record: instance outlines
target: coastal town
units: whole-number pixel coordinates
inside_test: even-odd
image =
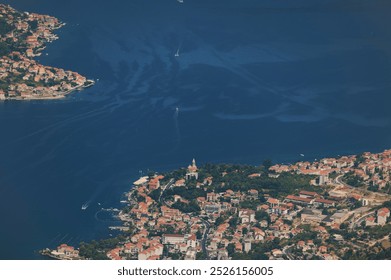
[[[93,85],[94,81],[86,78],[78,73],[57,68],[43,65],[34,60],[34,57],[41,56],[46,47],[46,44],[58,39],[54,31],[66,25],[57,19],[51,16],[25,12],[19,12],[8,5],[0,4],[0,100],[13,99],[21,100],[40,99],[51,99],[62,98],[73,91],[82,89]]]
[[[318,259],[323,260],[354,259],[389,259],[391,248],[390,238],[391,230],[390,215],[391,203],[390,186],[391,164],[391,149],[383,152],[321,159],[313,162],[299,162],[288,165],[274,164],[266,160],[261,166],[253,166],[218,164],[207,164],[199,168],[194,158],[189,167],[162,174],[152,173],[137,180],[126,195],[127,206],[119,212],[118,218],[123,222],[117,238],[80,244],[79,250],[64,243],[54,250],[46,249],[46,255],[61,259],[87,259],[138,260],[180,259],[189,260],[205,259],[218,260],[241,259],[296,260]]]

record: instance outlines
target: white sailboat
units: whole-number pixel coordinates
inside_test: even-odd
[[[179,47],[176,53],[175,52],[175,57],[179,57]]]
[[[184,3],[184,1],[182,0],[176,0],[180,3]]]

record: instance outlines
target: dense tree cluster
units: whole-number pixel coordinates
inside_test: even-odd
[[[109,239],[105,239],[97,241],[94,240],[89,243],[84,243],[83,241],[80,245],[79,252],[81,257],[83,257],[87,259],[102,260],[106,260],[108,259],[106,255],[107,251],[108,251],[114,248],[120,243],[125,241],[127,239],[123,236],[121,235],[117,236],[117,237]]]
[[[13,27],[9,24],[8,24],[4,18],[0,18],[0,36],[3,36],[7,34],[11,31],[12,31]]]
[[[193,200],[188,203],[185,203],[178,201],[173,204],[172,207],[173,208],[177,209],[184,213],[195,213],[200,211],[201,210],[196,201]]]

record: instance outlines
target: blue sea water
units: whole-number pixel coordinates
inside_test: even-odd
[[[200,164],[208,162],[226,162],[258,164],[268,157],[279,163],[299,160],[302,153],[308,159],[369,151],[378,152],[391,147],[391,17],[391,2],[387,0],[185,0],[182,5],[175,0],[114,0],[110,1],[84,0],[14,0],[5,2],[20,10],[53,15],[68,24],[58,32],[60,40],[50,44],[39,61],[44,64],[73,70],[98,81],[95,86],[62,100],[50,101],[0,102],[0,210],[2,214],[0,237],[0,259],[40,259],[37,250],[64,242],[76,245],[82,240],[90,240],[108,236],[107,226],[114,222],[99,211],[101,207],[119,206],[122,193],[129,189],[141,170],[164,171],[186,166],[194,156]],[[89,207],[83,212],[81,206],[87,203]]]

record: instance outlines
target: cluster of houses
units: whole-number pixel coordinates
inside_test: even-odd
[[[283,165],[279,164],[271,167],[270,170],[274,177],[283,172],[293,172],[299,174],[315,175],[318,177],[311,182],[315,185],[326,185],[330,183],[330,173],[345,174],[351,172],[369,186],[377,186],[380,190],[386,187],[391,182],[391,150],[386,150],[381,153],[374,153],[366,152],[359,156],[354,155],[348,156],[344,156],[337,158],[326,158],[319,161],[311,162],[300,162],[290,165]]]
[[[136,187],[137,193],[129,192],[129,199],[130,202],[137,197],[139,202],[130,204],[133,206],[128,213],[121,212],[119,216],[121,220],[135,227],[135,231],[128,243],[122,245],[107,254],[110,259],[127,258],[145,260],[162,259],[163,247],[166,246],[169,252],[175,252],[185,255],[187,259],[195,259],[196,253],[201,251],[201,245],[195,234],[204,230],[204,226],[201,219],[181,212],[180,210],[164,205],[160,205],[148,195],[153,191],[161,187],[159,182],[165,177],[160,175],[152,178],[143,177],[133,183]],[[150,236],[149,232],[154,231],[164,232],[163,235]],[[167,232],[173,231],[172,234]],[[180,200],[180,197],[175,198]],[[121,254],[114,254],[118,252]]]
[[[295,247],[297,247],[295,249],[305,255],[315,255],[325,260],[335,260],[339,258],[335,254],[330,252],[330,248],[326,245],[317,246],[314,242],[313,240],[309,240],[305,241],[302,240],[298,241]]]
[[[12,27],[11,31],[4,35],[0,36],[0,41],[7,42],[11,41],[16,46],[11,53],[0,58],[0,78],[2,82],[0,89],[0,100],[13,99],[59,98],[72,91],[93,84],[93,81],[88,80],[80,74],[53,67],[44,66],[29,58],[39,55],[45,47],[45,43],[55,40],[58,37],[52,33],[54,29],[60,28],[63,24],[53,17],[31,13],[20,13],[7,5],[0,4],[0,18],[3,18]]]
[[[194,159],[181,179],[166,178],[162,175],[146,176],[134,182],[134,186],[128,194],[129,207],[121,211],[119,215],[125,226],[132,231],[131,236],[106,253],[109,259],[117,260],[132,259],[144,260],[177,259],[194,260],[206,253],[209,259],[227,260],[232,258],[233,254],[251,254],[260,246],[268,246],[269,242],[286,240],[285,247],[274,247],[263,253],[270,259],[308,259],[315,258],[328,260],[339,259],[351,248],[367,248],[363,240],[352,244],[352,240],[345,240],[343,232],[348,227],[353,229],[364,220],[366,226],[385,225],[390,223],[390,210],[385,207],[373,210],[369,207],[351,207],[351,201],[328,195],[322,187],[321,192],[298,190],[293,194],[275,197],[256,189],[238,190],[227,189],[217,193],[213,187],[213,177],[200,178],[198,169]],[[190,201],[177,194],[184,191],[175,192],[175,188],[189,188],[203,188],[205,195],[194,198],[191,203],[197,203],[200,211],[185,213],[178,209],[177,201],[183,205],[190,204]],[[78,257],[78,252],[69,246],[62,245],[51,253],[65,258]],[[170,195],[163,193],[172,188],[174,194]],[[320,161],[326,164],[334,161],[328,159]],[[346,158],[342,161],[348,165],[352,162]],[[248,177],[266,176],[259,174],[252,174]],[[376,244],[376,239],[367,241]],[[384,155],[375,157],[384,159]],[[365,155],[361,162],[366,162]],[[246,208],[242,205],[253,205]],[[222,177],[229,173],[223,172]],[[364,229],[357,231],[363,233]]]
[[[11,31],[0,38],[0,41],[10,41],[18,44],[20,48],[26,49],[26,55],[29,57],[39,56],[45,47],[45,43],[54,41],[59,38],[53,32],[54,30],[62,27],[64,24],[60,22],[57,18],[46,15],[42,15],[34,13],[21,13],[14,9],[8,5],[0,4],[0,18],[3,18],[9,25],[13,27]],[[24,41],[20,40],[24,37]]]
[[[338,259],[336,252],[327,242],[330,237],[329,229],[340,230],[341,224],[363,213],[348,210],[340,207],[340,200],[327,198],[316,192],[301,190],[296,195],[292,194],[282,198],[274,198],[262,193],[264,203],[259,202],[256,209],[248,209],[239,207],[243,201],[259,201],[260,195],[256,188],[246,191],[234,191],[230,189],[218,193],[207,187],[213,184],[213,177],[208,177],[199,181],[198,169],[194,160],[188,168],[185,176],[172,183],[171,188],[185,188],[189,179],[197,179],[196,187],[207,190],[206,195],[194,199],[201,210],[198,216],[184,213],[173,207],[175,202],[189,203],[189,201],[179,195],[165,198],[163,206],[149,196],[151,192],[162,187],[160,181],[166,178],[160,174],[152,178],[144,177],[135,182],[136,187],[134,191],[129,194],[129,201],[136,200],[135,193],[139,202],[135,203],[128,213],[123,212],[119,215],[123,221],[133,225],[136,229],[130,241],[109,252],[107,256],[113,259],[137,258],[143,260],[165,259],[172,254],[178,254],[180,258],[189,260],[196,259],[197,253],[203,252],[202,243],[206,227],[200,217],[207,218],[211,225],[206,238],[205,246],[210,258],[217,259],[229,259],[231,253],[250,253],[256,244],[271,241],[275,239],[290,239],[304,232],[301,225],[309,225],[321,242],[316,244],[311,240],[301,240],[295,246],[295,251],[300,251],[303,255],[316,256],[323,259]],[[387,207],[377,211],[377,223],[385,225],[390,214]],[[282,249],[276,248],[267,253],[270,259],[282,259],[285,254]],[[149,233],[160,231],[162,235],[153,236]],[[344,158],[344,164],[349,165],[349,161]],[[253,174],[248,177],[262,176],[259,174]],[[338,234],[335,238],[343,240]],[[332,162],[327,159],[324,163]]]
[[[177,209],[171,207],[177,200],[187,204],[190,202],[178,195],[167,199],[163,206],[149,196],[151,192],[162,187],[159,182],[165,178],[160,175],[152,178],[144,177],[135,182],[136,188],[129,195],[129,201],[135,200],[137,195],[137,201],[127,213],[121,212],[120,216],[123,221],[133,225],[135,229],[134,234],[129,241],[108,252],[107,256],[112,259],[136,258],[142,260],[148,260],[165,258],[170,254],[178,254],[184,259],[196,259],[197,253],[202,252],[202,239],[206,228],[200,216],[207,217],[211,224],[206,242],[206,249],[210,257],[216,259],[229,259],[231,253],[249,253],[257,243],[271,241],[276,238],[283,239],[289,239],[303,232],[301,224],[310,224],[324,242],[318,246],[314,244],[309,240],[304,240],[297,245],[305,252],[316,254],[324,259],[335,259],[339,257],[329,251],[325,240],[330,236],[325,227],[320,227],[321,222],[336,229],[350,217],[351,213],[344,210],[335,211],[329,215],[322,215],[322,209],[329,208],[335,208],[339,202],[323,198],[319,193],[302,190],[296,195],[289,195],[282,199],[273,198],[264,193],[265,202],[258,205],[256,210],[241,208],[240,204],[244,201],[259,201],[259,193],[254,188],[244,192],[229,190],[219,193],[212,191],[207,192],[205,197],[196,197],[196,201],[201,210],[198,216],[184,213]],[[197,168],[193,159],[193,163],[189,166],[185,177],[174,182],[171,187],[176,188],[184,187],[189,179],[198,178]],[[213,177],[208,177],[197,183],[197,187],[203,187],[206,191],[213,182]],[[281,259],[283,254],[282,250],[275,250],[268,252],[269,259]],[[149,234],[158,231],[164,234],[155,236]],[[256,216],[260,211],[267,215]],[[168,254],[163,254],[165,247]]]
[[[390,210],[387,208],[380,208],[382,209],[378,209],[374,215],[371,215],[365,219],[365,222],[366,226],[375,226],[380,225],[382,226],[386,224],[390,216]]]
[[[162,259],[164,248],[165,245],[169,251],[176,252],[183,254],[185,259],[192,260],[196,259],[196,253],[201,250],[199,242],[194,234],[164,234],[161,236],[155,236],[151,238],[148,238],[148,232],[144,230],[132,236],[130,240],[127,242],[118,246],[107,253],[107,257],[114,260],[132,259],[145,260],[155,260]]]
[[[78,250],[77,250],[73,247],[66,244],[60,244],[56,249],[49,252],[48,251],[48,255],[54,258],[58,259],[67,260],[71,260],[80,259],[79,252]]]
[[[205,256],[205,251],[210,259],[226,260],[232,258],[232,254],[251,254],[255,248],[277,239],[277,241],[286,240],[288,245],[283,248],[274,247],[265,253],[269,259],[301,258],[339,259],[350,246],[341,234],[336,234],[348,225],[354,227],[354,223],[364,220],[367,226],[388,224],[390,220],[390,210],[384,207],[372,212],[369,207],[352,208],[346,207],[344,200],[325,198],[322,194],[313,191],[299,190],[295,193],[276,198],[255,189],[243,191],[234,191],[230,189],[220,192],[213,191],[213,176],[199,180],[198,169],[194,160],[183,177],[176,180],[159,175],[141,178],[134,183],[135,187],[127,194],[130,207],[121,211],[119,217],[132,232],[128,239],[107,252],[107,258],[115,260],[133,259],[144,260],[175,259],[196,260],[199,254]],[[176,194],[157,196],[155,191],[179,188],[186,188],[190,179],[194,188],[202,188],[206,194],[191,200],[196,202],[200,210],[196,213],[184,213],[176,207],[175,203],[179,201],[188,205],[190,201]],[[62,247],[57,248],[58,254],[72,254],[74,248]],[[249,203],[253,205],[250,209],[241,206]],[[330,243],[331,238],[342,246]],[[253,174],[248,177],[262,176],[259,174]]]
[[[127,242],[107,252],[107,258],[114,260],[122,260],[132,258],[136,258],[140,260],[157,260],[162,258],[164,246],[161,243],[161,238],[157,237],[150,239],[146,238],[148,237],[144,233],[140,233]]]
[[[4,80],[11,79],[15,77],[20,77],[19,83],[11,82],[6,90],[0,89],[0,99],[11,98],[23,98],[27,99],[39,96],[44,97],[50,97],[61,96],[65,93],[84,86],[88,82],[86,78],[75,72],[69,71],[65,71],[62,69],[40,65],[40,64],[33,60],[28,58],[17,52],[14,52],[7,56],[0,58],[0,78]]]

